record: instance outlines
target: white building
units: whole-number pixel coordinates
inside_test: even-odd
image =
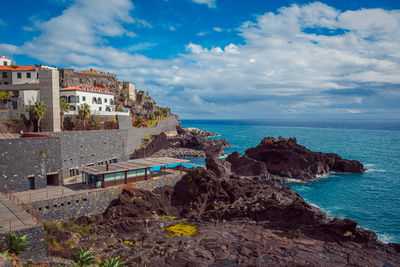
[[[78,107],[83,104],[87,104],[90,106],[92,115],[129,115],[129,111],[119,112],[115,112],[114,95],[107,89],[102,87],[80,86],[72,86],[60,89],[60,98],[64,98],[70,105],[70,110],[69,115],[76,114],[78,113]]]
[[[5,56],[0,56],[0,66],[10,66],[11,64],[11,59],[6,58]]]
[[[33,66],[29,65],[24,65],[26,66],[19,67],[13,70],[12,73],[12,84],[15,85],[29,83],[38,83],[38,73],[37,69]]]

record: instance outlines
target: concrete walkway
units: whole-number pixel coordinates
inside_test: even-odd
[[[42,189],[32,190],[14,193],[18,198],[28,204],[32,202],[56,198],[70,195],[74,195],[84,193],[90,191],[97,190],[99,189],[90,189],[85,185],[81,183],[77,184],[73,184],[65,186],[50,186],[46,188]]]
[[[31,219],[33,218],[25,212],[20,210],[22,209],[17,206],[14,202],[10,201],[7,197],[0,193],[0,233],[8,232],[18,230],[39,226],[38,225],[35,220]]]

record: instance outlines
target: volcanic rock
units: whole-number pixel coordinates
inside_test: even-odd
[[[264,163],[261,162],[250,158],[245,155],[241,155],[237,152],[232,152],[226,159],[226,161],[231,163],[231,166],[232,172],[238,175],[249,176],[253,176],[264,175],[269,176],[269,174]]]
[[[236,170],[240,168],[241,165],[245,165],[249,158],[263,163],[267,169],[271,174],[289,178],[293,178],[303,180],[308,180],[315,179],[317,175],[324,175],[330,172],[343,172],[360,173],[365,171],[364,166],[359,162],[355,160],[350,160],[344,159],[333,153],[324,153],[311,151],[303,146],[297,144],[296,138],[285,138],[281,137],[277,140],[271,136],[263,139],[257,147],[250,148],[245,152],[245,156],[239,157],[236,154],[229,159],[232,164],[232,168]]]
[[[216,152],[217,154],[217,151],[213,151],[211,152],[215,154],[206,154],[206,160],[205,158],[206,167],[208,170],[213,172],[216,176],[221,178],[225,178],[231,175],[231,164],[228,162],[218,158]]]

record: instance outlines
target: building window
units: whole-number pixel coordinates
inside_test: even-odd
[[[107,99],[105,97],[104,102],[105,103],[107,103]]]
[[[76,103],[79,103],[79,96],[80,95],[76,96]]]
[[[70,111],[74,112],[75,110],[76,112],[76,107],[72,105],[70,105]]]
[[[102,111],[102,107],[100,105],[99,110],[100,111]]]
[[[74,173],[74,169],[70,169],[69,172],[70,170],[70,176],[74,176],[75,174]]]
[[[7,78],[8,74],[7,76],[7,72],[2,72],[2,76],[3,78]]]
[[[99,97],[97,101],[97,104],[102,104],[102,99]]]
[[[7,66],[8,64],[8,62],[6,61],[4,61],[4,66]]]
[[[92,104],[97,104],[97,100],[96,97],[93,97],[92,100]]]
[[[17,73],[17,78],[20,79],[22,78],[22,73],[18,72],[20,73]]]
[[[82,96],[82,101],[86,101],[86,96]]]
[[[26,78],[29,78],[27,79],[31,78],[31,73],[29,72],[26,73]]]

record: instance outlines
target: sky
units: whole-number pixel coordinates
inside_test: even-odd
[[[333,0],[325,1],[195,0],[21,0],[3,2],[0,14],[0,54],[12,58],[15,63],[22,65],[45,64],[80,70],[95,69],[116,74],[118,80],[134,82],[138,90],[148,91],[159,104],[171,108],[172,112],[186,119],[400,119],[400,1],[396,0]]]

